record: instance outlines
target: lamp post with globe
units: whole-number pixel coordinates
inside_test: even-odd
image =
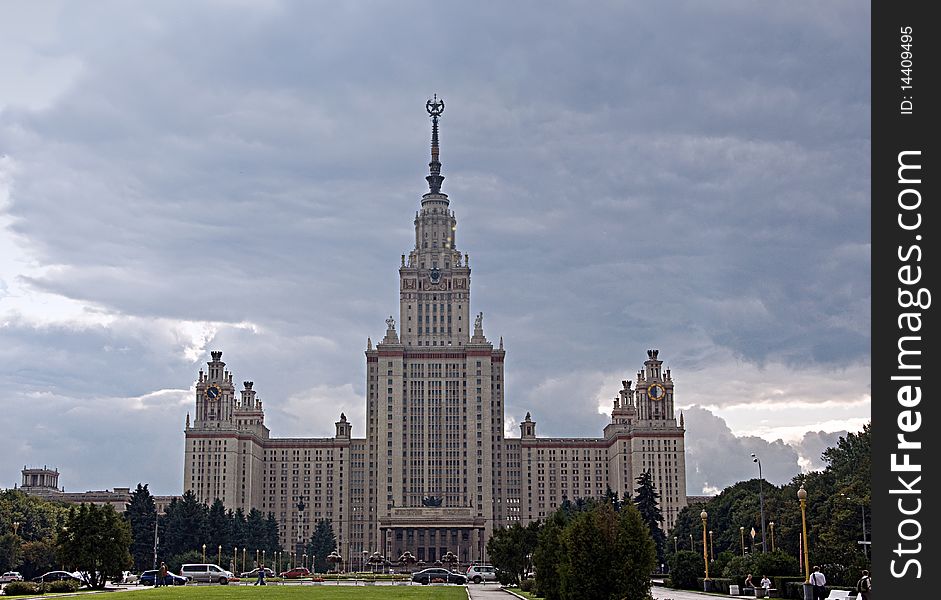
[[[758,464],[759,472],[759,490],[760,510],[761,526],[762,540],[761,544],[762,552],[766,552],[766,545],[767,535],[765,523],[765,515],[763,497],[763,478],[760,458],[753,452],[751,455],[753,462]]]

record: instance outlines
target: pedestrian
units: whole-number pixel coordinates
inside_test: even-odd
[[[826,584],[826,579],[824,575],[820,570],[819,566],[813,566],[813,572],[810,577],[810,582],[813,587],[813,600],[825,600],[827,595],[825,586]]]
[[[755,587],[752,579],[752,575],[749,573],[746,578],[744,583],[744,587],[747,588],[751,588],[753,589]]]
[[[871,600],[871,578],[868,570],[862,570],[862,575],[855,586],[858,594],[858,598],[862,600]]]
[[[770,589],[772,584],[770,579],[764,574],[761,580],[760,585],[765,591],[765,597],[768,597],[768,592]]]
[[[265,568],[264,564],[260,564],[258,570],[257,579],[254,585],[266,585],[265,578]]]
[[[166,586],[166,579],[168,571],[165,563],[161,562],[159,570],[155,579],[155,586]]]

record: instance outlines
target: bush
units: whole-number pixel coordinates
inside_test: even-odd
[[[788,585],[793,583],[800,584],[804,582],[804,576],[775,576],[771,577],[772,583],[772,587],[781,591],[781,596],[785,597],[784,593],[788,587]],[[801,600],[804,597],[801,595]]]
[[[712,583],[714,592],[729,594],[730,592],[730,586],[733,582],[733,579],[711,577],[710,580]],[[700,585],[700,589],[703,589],[704,583],[704,578],[698,578],[696,582]]]
[[[728,561],[722,573],[723,577],[732,579],[742,583],[748,574],[752,574],[754,578],[757,571],[753,558],[754,555],[736,556]],[[759,581],[761,574],[757,575]]]
[[[532,579],[525,579],[520,582],[520,590],[524,592],[532,592],[535,586],[535,581]]]
[[[795,558],[780,550],[766,553],[758,553],[751,556],[753,569],[752,575],[760,580],[760,576],[768,575],[769,577],[795,575],[799,573],[799,566],[798,562]]]
[[[54,581],[46,584],[45,591],[51,593],[64,593],[75,592],[79,590],[80,586],[79,582],[72,580],[61,580],[59,581]]]
[[[38,584],[32,582],[22,581],[14,581],[6,585],[3,591],[5,596],[35,595],[41,592],[40,587]]]
[[[674,587],[685,589],[698,589],[697,584],[697,578],[704,576],[704,566],[702,556],[695,552],[682,550],[669,557],[670,577]]]

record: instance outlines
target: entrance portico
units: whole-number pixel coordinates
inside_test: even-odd
[[[449,551],[455,555],[460,563],[467,564],[481,560],[484,554],[485,532],[485,518],[473,516],[473,508],[453,508],[423,507],[421,508],[392,508],[390,516],[380,519],[379,530],[385,554],[388,559],[394,561],[406,551],[410,551],[416,559],[428,563],[440,560]]]

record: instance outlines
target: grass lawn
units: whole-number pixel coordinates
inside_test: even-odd
[[[467,600],[467,595],[464,587],[438,586],[429,587],[421,586],[292,586],[231,586],[178,586],[134,592],[133,597],[139,600],[200,600],[204,599],[215,600],[276,600],[289,599],[320,600],[382,600],[401,599],[430,600]]]

